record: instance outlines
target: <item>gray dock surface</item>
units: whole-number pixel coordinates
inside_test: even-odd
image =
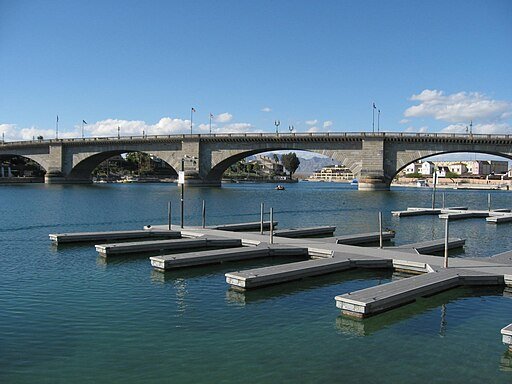
[[[137,242],[106,244],[96,245],[96,250],[101,256],[106,257],[114,255],[128,254],[159,251],[193,249],[213,247],[225,248],[236,247],[241,247],[242,243],[241,239],[233,238],[211,237],[199,237],[201,238],[189,239],[181,239]]]
[[[316,227],[312,227],[304,228],[275,230],[273,235],[277,237],[294,238],[298,238],[312,236],[331,236],[335,232],[336,228],[335,226],[320,226]]]
[[[495,215],[487,217],[486,220],[488,223],[492,223],[497,224],[508,222],[512,222],[512,214],[505,214],[498,216],[499,215]]]
[[[241,223],[227,224],[209,227],[209,228],[218,230],[231,231],[253,231],[260,230],[261,226],[261,222],[248,222],[246,223]],[[270,221],[264,221],[263,225],[263,229],[268,231],[270,228]],[[273,228],[276,228],[278,224],[278,221],[273,221]]]
[[[271,245],[262,243],[257,246],[251,247],[245,247],[226,249],[220,249],[179,254],[156,256],[150,258],[152,266],[157,270],[163,271],[165,270],[218,263],[268,257],[279,256],[293,256],[308,257],[308,248],[290,247],[279,245]]]
[[[316,259],[279,265],[227,273],[225,275],[226,281],[233,289],[242,290],[257,288],[270,285],[277,284],[309,277],[328,274],[358,267],[375,268],[388,268],[392,266],[390,260],[381,259],[353,254],[336,252],[333,257],[329,258]]]
[[[412,251],[416,252],[420,254],[426,254],[443,251],[445,246],[444,239],[439,239],[437,240],[433,240],[421,242],[406,244],[394,247],[390,247],[385,249],[403,251]],[[448,249],[452,249],[461,248],[465,245],[465,239],[457,238],[448,238]]]
[[[354,245],[358,245],[369,244],[379,242],[380,238],[379,232],[373,232],[369,233],[365,233],[348,235],[338,236],[334,238],[337,244]],[[384,241],[389,241],[395,237],[395,231],[383,231],[382,236]]]
[[[83,232],[71,233],[49,234],[50,240],[56,244],[68,243],[89,242],[116,240],[146,239],[149,238],[169,238],[176,239],[181,237],[181,233],[178,231],[172,231],[160,229],[146,229],[142,230],[109,231],[103,232]]]
[[[385,311],[414,301],[419,297],[429,296],[461,285],[498,285],[503,283],[498,276],[491,274],[459,269],[455,270],[448,269],[444,269],[437,272],[428,273],[361,290],[354,292],[341,295],[335,297],[336,302],[336,306],[342,310],[343,314],[355,317],[368,317]]]

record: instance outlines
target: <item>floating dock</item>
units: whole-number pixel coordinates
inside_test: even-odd
[[[316,236],[332,236],[336,229],[336,226],[320,226],[316,227],[312,227],[304,228],[292,229],[274,230],[274,236],[288,238],[298,238]]]
[[[358,267],[373,268],[388,268],[392,266],[391,260],[381,259],[353,254],[341,253],[335,252],[332,258],[324,258],[284,264],[241,271],[225,273],[226,281],[234,290],[244,290],[282,283],[309,277],[328,274]]]
[[[411,251],[415,252],[419,254],[428,254],[443,251],[445,247],[445,243],[444,239],[437,239],[439,240],[434,240],[407,244],[394,247],[385,248],[391,250],[407,251]],[[448,238],[448,250],[454,249],[461,248],[465,245],[465,239],[457,238]]]
[[[56,244],[86,242],[92,242],[116,240],[116,241],[125,240],[154,238],[163,238],[176,239],[181,238],[181,234],[179,231],[165,230],[146,229],[144,230],[110,231],[104,232],[90,232],[72,233],[50,234],[49,237],[52,242]]]
[[[461,206],[461,207],[437,208],[412,207],[407,208],[407,210],[403,211],[392,211],[392,215],[399,217],[412,216],[433,215],[437,215],[445,212],[452,211],[459,211],[466,210],[469,208]]]
[[[261,226],[261,222],[257,221],[259,222],[238,223],[221,225],[217,226],[212,226],[208,228],[219,230],[237,232],[250,231],[255,231],[260,230]],[[263,221],[263,229],[268,231],[270,228],[270,221]],[[277,227],[278,223],[277,221],[273,221],[273,228]]]
[[[335,237],[335,241],[337,244],[354,245],[360,245],[376,243],[380,241],[380,236],[379,232],[370,232],[372,233],[367,233],[347,235],[339,236]],[[383,231],[382,233],[383,241],[389,241],[395,237],[395,231]]]
[[[242,240],[237,238],[201,237],[202,238],[152,241],[135,242],[123,243],[103,244],[95,246],[96,250],[101,256],[106,257],[116,255],[151,252],[160,252],[168,250],[176,250],[193,249],[213,247],[221,248],[242,247]]]
[[[506,345],[507,345],[510,352],[512,352],[512,324],[510,324],[502,329],[501,330],[502,338],[502,342]]]
[[[282,256],[293,256],[308,257],[308,252],[307,248],[302,248],[277,245],[270,245],[262,243],[260,245],[252,247],[246,247],[227,249],[221,249],[187,253],[170,255],[166,255],[150,257],[151,265],[157,270],[162,271],[174,269],[202,265],[221,263],[223,262],[245,260],[259,258]]]
[[[498,276],[491,274],[459,269],[453,270],[446,269],[436,272],[428,273],[361,290],[354,292],[341,295],[335,297],[336,305],[341,310],[344,315],[361,318],[368,317],[408,303],[414,302],[417,298],[432,295],[462,285],[498,285],[504,283]]]
[[[486,220],[488,223],[492,223],[497,224],[508,222],[512,222],[512,214],[505,214],[501,215],[495,215],[487,217]]]

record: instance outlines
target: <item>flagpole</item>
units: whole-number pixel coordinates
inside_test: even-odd
[[[57,114],[56,121],[56,139],[58,139],[58,125],[59,119]]]
[[[212,118],[212,114],[210,112],[209,119],[209,134],[211,135],[212,132],[211,127]]]
[[[192,136],[193,130],[193,115],[194,109],[192,106],[191,111],[190,127],[190,133]]]
[[[81,126],[81,134],[83,140],[84,137],[84,126],[83,121],[82,119]]]
[[[373,101],[372,108],[372,133],[375,133],[374,126],[374,116],[375,104]]]
[[[381,112],[379,108],[378,110],[378,118],[377,131],[379,134],[380,130],[380,112]]]

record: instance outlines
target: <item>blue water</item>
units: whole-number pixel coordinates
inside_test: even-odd
[[[290,261],[286,258],[233,263],[162,273],[153,271],[146,257],[122,257],[105,260],[98,257],[92,245],[56,247],[49,244],[48,233],[141,228],[145,224],[165,223],[169,199],[173,202],[175,224],[179,219],[179,188],[169,185],[106,185],[80,186],[0,186],[0,383],[169,383],[318,383],[333,382],[408,383],[512,383],[512,356],[501,342],[500,328],[512,322],[512,294],[500,289],[461,287],[360,322],[340,316],[333,298],[339,294],[391,281],[398,277],[384,271],[350,271],[266,288],[243,294],[229,291],[224,279],[225,272]],[[228,185],[221,188],[186,190],[186,224],[199,225],[202,200],[206,200],[208,224],[259,220],[260,201],[273,208],[280,227],[324,225],[337,225],[337,234],[376,231],[378,210],[384,212],[384,226],[397,230],[395,245],[443,237],[443,223],[435,217],[393,218],[389,211],[414,206],[430,206],[429,190],[397,188],[389,192],[362,193],[346,185],[323,183],[301,183],[286,186],[286,191],[274,191],[271,184]],[[467,238],[465,251],[453,257],[484,257],[512,249],[512,224],[492,225],[481,219],[452,222],[450,235]],[[487,191],[446,191],[446,204],[486,209]],[[511,192],[492,192],[493,207],[512,207]]]

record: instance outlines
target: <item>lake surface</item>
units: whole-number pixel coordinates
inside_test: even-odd
[[[333,296],[397,279],[389,272],[365,270],[350,271],[266,288],[243,294],[230,291],[223,276],[227,272],[294,260],[289,258],[230,263],[163,273],[153,271],[146,256],[121,257],[104,260],[97,255],[92,245],[55,247],[49,242],[48,233],[142,228],[143,225],[165,223],[169,199],[174,203],[173,223],[179,220],[179,188],[168,184],[120,185],[111,184],[78,186],[36,185],[0,186],[0,383],[331,383],[512,383],[512,355],[501,342],[500,329],[512,322],[512,293],[500,289],[460,287],[360,322],[339,316]],[[378,210],[383,211],[385,227],[397,230],[395,245],[444,237],[443,222],[436,217],[392,218],[390,211],[415,206],[430,206],[431,197],[429,189],[394,189],[389,192],[359,192],[347,185],[326,183],[286,184],[286,191],[275,191],[273,184],[238,184],[215,188],[186,188],[186,225],[200,225],[202,199],[207,203],[207,224],[259,221],[260,201],[273,208],[280,228],[321,225],[337,225],[336,235],[377,230]],[[512,249],[512,224],[490,225],[482,219],[451,222],[451,235],[466,238],[466,249],[453,257],[485,257]],[[487,191],[446,191],[446,205],[487,209]],[[492,192],[492,206],[512,208],[512,192]]]

